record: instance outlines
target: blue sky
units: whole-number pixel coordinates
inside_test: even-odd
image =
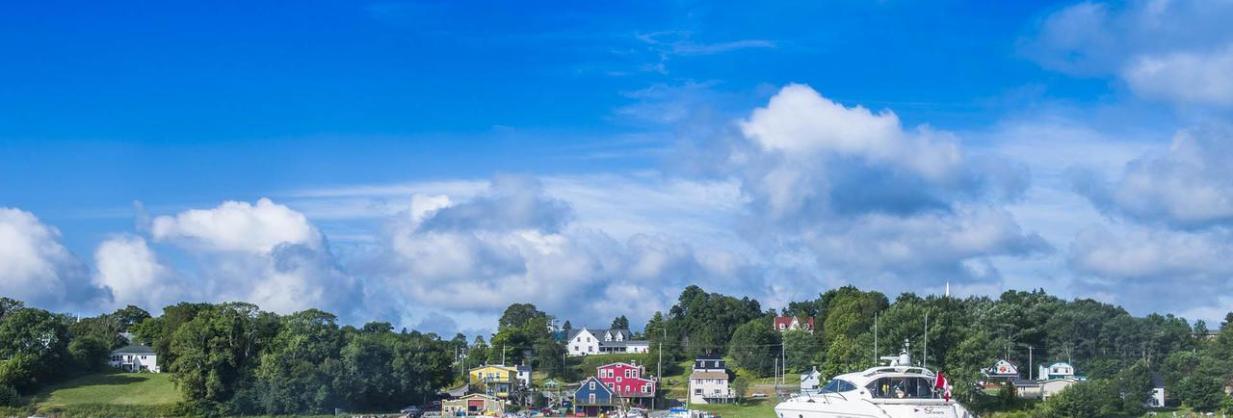
[[[642,321],[688,283],[759,298],[772,307],[848,282],[889,292],[936,292],[948,282],[963,295],[1039,287],[1067,297],[1091,297],[1124,305],[1137,314],[1158,311],[1211,320],[1232,309],[1233,266],[1219,254],[1233,247],[1232,138],[1227,123],[1233,92],[1233,46],[1229,5],[1187,1],[1093,2],[802,2],[755,6],[744,2],[538,3],[320,1],[294,5],[172,2],[122,6],[67,2],[7,5],[0,17],[0,183],[1,291],[52,309],[92,312],[134,302],[152,309],[180,300],[250,300],[281,312],[316,306],[336,310],[349,320],[382,319],[441,331],[486,329],[506,303],[534,301],[560,317],[601,324],[621,312]],[[624,301],[581,309],[573,301],[587,296]]]

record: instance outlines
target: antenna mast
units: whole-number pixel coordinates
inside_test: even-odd
[[[925,315],[924,328],[925,326],[924,333],[923,353],[922,360],[922,367],[927,368],[927,354],[928,332],[928,320],[929,316],[927,311]]]
[[[874,332],[875,336],[874,347],[874,366],[878,365],[879,356],[878,347],[878,327],[879,313],[875,312]]]

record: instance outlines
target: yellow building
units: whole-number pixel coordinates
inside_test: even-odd
[[[470,370],[469,375],[469,383],[473,391],[490,395],[502,398],[507,398],[511,390],[519,381],[517,377],[519,371],[515,367],[499,365],[485,365]]]

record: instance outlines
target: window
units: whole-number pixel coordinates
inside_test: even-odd
[[[847,381],[838,379],[832,379],[822,388],[822,392],[829,392],[834,393],[851,391],[856,389],[855,385]]]
[[[591,352],[595,351],[593,346],[588,346],[588,350],[586,351]]]
[[[697,395],[701,395],[703,394],[703,390],[700,388],[698,388],[694,390],[694,394]]]
[[[618,383],[622,381],[622,378],[621,377],[617,377],[616,379],[616,383],[617,381]]]
[[[898,398],[902,399],[906,398],[911,399],[934,398],[932,383],[929,379],[922,377],[887,377],[876,380],[867,387],[874,398]]]
[[[650,385],[643,385],[642,388],[642,392],[645,393],[650,393]]]
[[[594,390],[596,387],[595,382],[593,381],[589,383],[589,388],[590,390]],[[593,394],[592,396],[594,396]]]
[[[596,394],[591,393],[588,398],[589,402],[589,403],[593,404],[597,403],[596,396]]]
[[[630,385],[626,385],[625,388],[625,392],[630,392],[631,390]]]

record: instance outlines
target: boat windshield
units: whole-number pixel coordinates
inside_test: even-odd
[[[932,383],[929,379],[921,377],[884,377],[876,380],[867,387],[874,398],[907,399],[927,399],[935,397]]]
[[[835,393],[851,391],[857,389],[856,385],[845,380],[839,379],[832,379],[819,391],[823,393]]]

